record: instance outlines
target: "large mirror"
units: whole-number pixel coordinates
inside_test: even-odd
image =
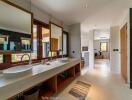
[[[51,30],[51,39],[50,43],[51,41],[50,45],[50,49],[52,54],[51,54],[53,57],[58,55],[62,55],[63,54],[62,49],[63,51],[63,46],[61,45],[63,45],[62,41],[63,35],[62,37],[63,29],[63,28],[59,26],[58,26],[55,24],[51,23],[50,25],[51,29],[50,32]]]
[[[0,0],[0,52],[4,52],[9,51],[7,52],[14,51],[30,51],[31,49],[31,41],[32,25],[32,14],[29,12],[20,8],[13,4],[5,0]]]

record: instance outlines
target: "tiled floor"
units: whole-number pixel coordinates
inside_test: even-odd
[[[132,100],[132,90],[129,89],[128,85],[124,83],[124,82],[120,76],[121,75],[112,74],[110,71],[109,61],[107,60],[96,60],[95,63],[95,67],[92,71],[88,72],[84,75],[79,77],[62,92],[58,95],[57,100],[59,99],[60,100],[78,100],[78,99],[70,95],[68,92],[76,81],[79,80],[90,83],[93,86],[90,89],[89,93],[86,99],[87,100]]]

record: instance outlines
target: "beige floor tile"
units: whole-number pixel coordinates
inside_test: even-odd
[[[107,60],[96,60],[95,63],[95,67],[92,71],[88,72],[84,75],[79,77],[73,82],[63,91],[57,96],[57,100],[78,100],[78,99],[72,96],[68,93],[71,88],[77,80],[83,81],[91,84],[93,86],[90,89],[88,96],[87,96],[86,100],[132,100],[132,89],[131,91],[126,83],[125,85],[125,83],[122,79],[120,75],[114,74],[110,72],[110,70],[109,61]]]

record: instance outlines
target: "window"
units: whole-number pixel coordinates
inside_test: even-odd
[[[0,55],[0,64],[3,63],[3,55]]]
[[[101,42],[100,45],[100,50],[106,52],[108,48],[108,43],[106,42]]]

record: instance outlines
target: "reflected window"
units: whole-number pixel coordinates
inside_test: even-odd
[[[21,62],[21,59],[22,61],[28,61],[29,60],[30,53],[19,53],[19,54],[12,54],[12,58],[11,59],[12,59],[12,61],[14,63],[14,62]],[[31,57],[33,61],[33,59],[36,59],[36,55],[32,53]],[[28,54],[28,55],[24,55],[24,54]],[[25,56],[22,58],[23,55]],[[29,55],[29,56],[28,56]]]
[[[37,25],[33,25],[33,51],[32,56],[36,57],[34,58],[37,59]]]
[[[50,33],[49,29],[45,28],[42,28],[42,50],[43,58],[45,58],[49,57],[50,43],[50,35],[49,31]]]
[[[0,50],[7,50],[8,42],[8,36],[6,35],[0,35]]]
[[[29,38],[21,38],[22,48],[23,52],[25,49],[27,51],[31,49],[31,39]]]
[[[25,53],[21,53],[19,54],[12,54],[12,62],[21,62],[21,59],[24,54]],[[23,61],[29,60],[29,57],[28,56],[24,56],[23,59]]]
[[[30,40],[31,40],[31,34],[21,33],[8,30],[0,29],[0,50],[5,52],[6,51],[29,51],[31,48],[31,42],[28,43],[28,45],[24,43],[23,45],[23,39]]]
[[[51,47],[50,47],[52,52],[58,52],[57,55],[58,56],[62,55],[62,48],[63,50],[62,43],[62,31],[63,31],[62,27],[58,26],[55,24],[51,23],[50,25],[51,29]]]
[[[106,42],[102,42],[101,44],[100,42],[100,47],[101,51],[106,52],[108,48],[108,43]]]
[[[3,55],[0,55],[0,63],[3,63]]]
[[[51,51],[48,53],[48,57],[56,57],[57,56],[57,52],[55,51]]]
[[[68,37],[67,33],[64,32],[63,35],[63,55],[67,55],[68,54],[67,50],[68,44],[67,45],[68,41]]]

